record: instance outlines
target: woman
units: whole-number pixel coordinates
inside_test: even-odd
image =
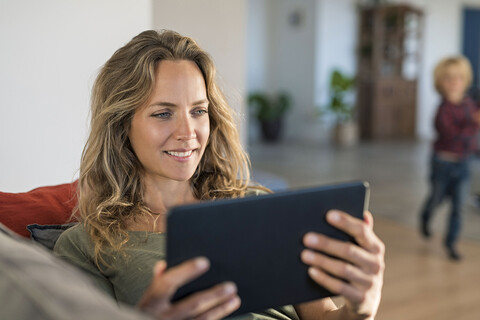
[[[80,172],[78,216],[83,223],[65,232],[58,241],[55,248],[56,254],[79,266],[92,276],[100,287],[119,301],[134,305],[162,319],[180,319],[191,318],[216,319],[225,317],[238,308],[241,303],[233,283],[223,283],[174,303],[169,301],[178,288],[208,270],[209,262],[205,258],[199,257],[167,270],[164,261],[165,213],[173,206],[204,200],[239,197],[264,193],[265,188],[249,186],[249,159],[241,147],[231,111],[215,82],[215,69],[211,58],[191,39],[170,31],[144,31],[117,51],[102,68],[93,87],[91,132],[82,156]],[[304,241],[307,248],[300,257],[309,266],[310,276],[320,285],[345,297],[345,305],[338,309],[329,298],[300,305],[268,310],[261,314],[244,315],[253,318],[272,317],[312,319],[365,319],[375,315],[380,299],[383,276],[383,244],[373,232],[371,215],[366,212],[366,223],[340,212],[329,212],[328,219],[333,225],[353,235],[360,246],[339,242],[314,233],[306,234]],[[332,258],[317,251],[337,257]]]

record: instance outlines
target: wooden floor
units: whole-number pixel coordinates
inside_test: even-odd
[[[417,232],[418,214],[428,191],[427,177],[430,144],[411,142],[377,143],[364,144],[351,148],[332,148],[328,146],[301,142],[286,142],[275,145],[251,144],[250,151],[254,173],[254,178],[272,188],[295,188],[328,183],[361,179],[370,182],[371,188],[370,208],[375,217],[375,231],[386,244],[386,272],[382,300],[376,320],[451,320],[480,320],[480,209],[470,202],[464,209],[464,223],[459,248],[465,259],[459,263],[452,262],[447,257],[441,244],[449,207],[444,205],[437,213],[431,227],[435,235],[429,242],[425,242]],[[473,170],[473,191],[480,192],[480,161],[476,161]],[[261,172],[260,176],[255,176],[255,172]]]
[[[378,218],[375,223],[375,231],[386,244],[386,267],[383,294],[377,320],[422,320],[426,319],[445,320],[457,319],[462,320],[480,320],[480,244],[472,241],[462,241],[459,246],[460,250],[466,258],[459,263],[448,260],[442,246],[440,237],[435,237],[427,242],[421,239],[414,228]]]

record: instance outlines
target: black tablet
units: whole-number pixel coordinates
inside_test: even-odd
[[[354,241],[350,236],[333,227],[326,222],[325,216],[328,210],[333,209],[341,210],[361,219],[368,204],[368,184],[363,182],[352,182],[236,199],[207,202],[172,208],[167,217],[167,264],[169,268],[191,258],[205,256],[209,258],[211,265],[208,272],[178,290],[173,300],[179,299],[193,292],[205,289],[224,281],[233,281],[238,286],[238,293],[242,302],[240,307],[233,315],[261,311],[268,308],[304,302],[333,295],[309,278],[306,265],[300,260],[300,254],[303,249],[302,239],[305,233],[313,231],[346,241]]]

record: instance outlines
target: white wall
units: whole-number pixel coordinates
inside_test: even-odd
[[[273,43],[273,39],[272,35],[274,31],[272,22],[273,16],[272,10],[268,0],[248,0],[247,13],[247,81],[246,85],[247,89],[247,95],[257,91],[270,92],[271,81],[268,71],[273,67],[270,57],[272,53]],[[259,128],[259,124],[255,118],[253,113],[247,109],[248,119],[247,133],[248,141],[256,141],[260,135]]]
[[[328,101],[329,94],[328,90],[331,72],[336,68],[348,75],[353,76],[356,71],[356,49],[357,27],[357,14],[354,1],[350,0],[338,0],[334,1],[324,0],[317,0],[316,37],[315,86],[315,101],[317,106],[324,106]]]
[[[310,126],[311,130],[317,134],[321,142],[330,143],[330,137],[331,127],[333,124],[333,117],[324,111],[329,98],[329,84],[332,71],[337,69],[349,76],[354,76],[356,71],[356,49],[357,27],[357,15],[355,1],[351,0],[338,0],[334,1],[324,0],[317,0],[316,14],[315,59],[315,74],[314,99],[315,110],[322,110],[322,117],[316,117],[317,121]]]
[[[278,1],[277,17],[274,21],[275,34],[273,52],[270,56],[274,64],[270,71],[274,92],[285,90],[291,93],[294,107],[287,116],[285,135],[287,139],[301,139],[311,134],[309,125],[314,107],[314,88],[315,38],[315,0],[298,0],[296,1]],[[292,26],[289,20],[296,10],[302,18],[302,22],[297,26]]]
[[[311,135],[311,130],[308,125],[312,122],[312,115],[314,111],[314,87],[315,71],[313,67],[315,60],[315,16],[316,0],[250,0],[249,16],[248,49],[248,88],[250,92],[257,90],[263,90],[271,94],[275,94],[283,90],[287,91],[292,97],[293,109],[287,114],[284,135],[286,139],[302,139],[307,135]],[[291,16],[294,12],[298,13],[301,19],[300,25],[295,26],[290,23]],[[255,129],[255,123],[251,123],[250,130],[254,130],[256,136],[250,135],[252,139],[258,138],[258,133]]]
[[[268,70],[272,67],[270,57],[273,52],[273,37],[271,36],[274,31],[272,22],[273,16],[270,1],[264,0],[248,0],[247,17],[247,92],[261,91],[270,90],[271,79],[268,78]]]
[[[75,1],[53,0],[0,0],[0,151],[0,190],[11,192],[26,191],[35,187],[72,181],[78,168],[82,149],[87,135],[90,90],[98,69],[115,51],[139,32],[152,27],[151,0],[79,0]]]
[[[240,129],[242,140],[246,142],[245,116],[246,70],[246,42],[247,0],[204,0],[200,1],[184,0],[154,0],[153,4],[154,20],[154,28],[159,29],[172,29],[184,35],[194,38],[201,47],[211,55],[216,65],[219,82],[230,104],[238,112]]]

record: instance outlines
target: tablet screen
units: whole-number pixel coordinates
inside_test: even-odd
[[[210,268],[208,272],[179,289],[173,299],[177,300],[193,292],[206,289],[224,281],[233,281],[237,286],[242,303],[240,307],[233,315],[251,312],[259,312],[268,308],[304,302],[333,295],[311,280],[307,273],[307,266],[300,261],[300,253],[304,248],[302,241],[304,234],[310,231],[321,233],[345,241],[354,241],[351,237],[328,224],[325,218],[327,211],[331,209],[342,210],[362,220],[368,200],[368,184],[361,182],[352,182],[284,192],[273,194],[235,199],[206,202],[173,208],[167,216],[167,266],[171,267],[194,257],[205,256],[210,259]]]

